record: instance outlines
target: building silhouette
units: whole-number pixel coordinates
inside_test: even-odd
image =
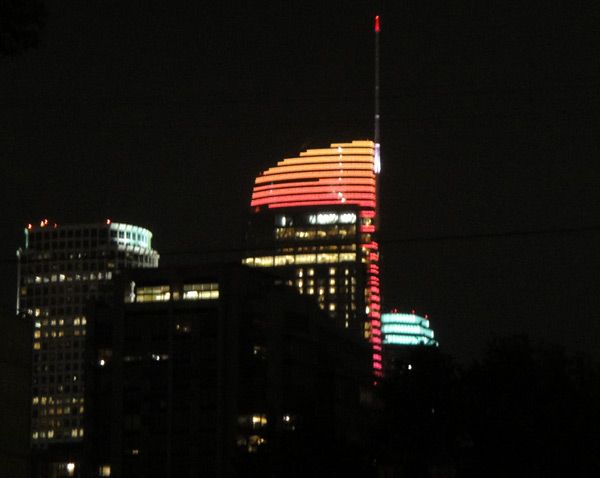
[[[282,277],[301,294],[312,296],[333,322],[352,331],[370,342],[372,347],[372,365],[375,376],[382,373],[379,266],[379,248],[375,238],[377,227],[377,178],[375,170],[375,144],[371,141],[354,141],[350,143],[333,143],[329,148],[312,149],[302,152],[296,157],[284,159],[262,173],[256,178],[251,201],[251,210],[247,240],[248,253],[243,263],[252,267],[268,268]]]
[[[237,265],[211,265],[126,271],[116,284],[112,301],[99,301],[92,311],[88,337],[86,402],[88,406],[84,462],[81,476],[142,477],[218,476],[317,476],[325,470],[357,469],[366,464],[367,414],[371,376],[368,344],[325,320],[316,303],[299,295],[274,275]]]
[[[158,267],[159,254],[151,248],[152,233],[146,229],[133,225],[113,223],[109,220],[99,224],[79,224],[59,226],[44,219],[37,225],[29,224],[25,230],[24,246],[18,250],[18,276],[17,313],[32,322],[33,327],[31,442],[40,460],[39,468],[33,471],[41,476],[73,476],[74,455],[69,445],[80,443],[85,435],[84,417],[86,406],[84,397],[85,387],[85,376],[83,368],[84,344],[88,321],[85,311],[87,302],[110,293],[110,284],[119,270],[131,267]]]
[[[0,315],[0,385],[0,453],[0,475],[15,478],[28,478],[30,462],[30,436],[29,432],[31,389],[31,332],[32,324],[19,318],[15,314],[2,311]]]

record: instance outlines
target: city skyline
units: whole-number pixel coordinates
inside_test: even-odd
[[[106,10],[99,2],[67,2],[60,8],[51,6],[39,47],[0,63],[5,114],[0,130],[5,183],[1,199],[3,234],[0,240],[3,309],[14,310],[16,260],[14,254],[26,223],[48,217],[64,224],[110,219],[143,225],[155,233],[157,247],[170,262],[206,259],[208,250],[238,251],[243,247],[247,202],[255,175],[283,157],[305,149],[372,135],[372,5],[281,6],[265,12],[248,7],[216,6],[204,11],[183,2],[176,7],[149,7],[148,16],[128,4]],[[488,336],[521,333],[595,354],[599,331],[596,271],[600,263],[597,247],[596,135],[597,103],[593,18],[576,11],[511,9],[491,12],[443,5],[395,5],[388,2],[381,13],[381,134],[385,176],[381,179],[383,281],[387,304],[432,315],[438,340],[453,354],[472,359]],[[564,327],[565,316],[574,326]]]

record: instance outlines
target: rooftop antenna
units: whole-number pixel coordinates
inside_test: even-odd
[[[374,171],[377,175],[381,170],[380,147],[380,107],[379,94],[380,90],[379,83],[379,34],[381,29],[380,26],[380,15],[375,15],[374,23],[375,45],[375,53],[374,96],[374,145],[375,149],[374,154]]]

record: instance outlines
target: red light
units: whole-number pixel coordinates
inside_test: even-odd
[[[380,18],[378,14],[376,17],[375,15],[375,32],[378,33],[380,32]]]

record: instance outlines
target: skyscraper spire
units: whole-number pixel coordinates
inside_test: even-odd
[[[374,134],[375,152],[374,171],[377,175],[381,170],[380,147],[380,116],[379,93],[379,34],[381,29],[380,22],[380,17],[377,13],[374,20],[375,50],[374,54],[375,58],[374,91]]]

